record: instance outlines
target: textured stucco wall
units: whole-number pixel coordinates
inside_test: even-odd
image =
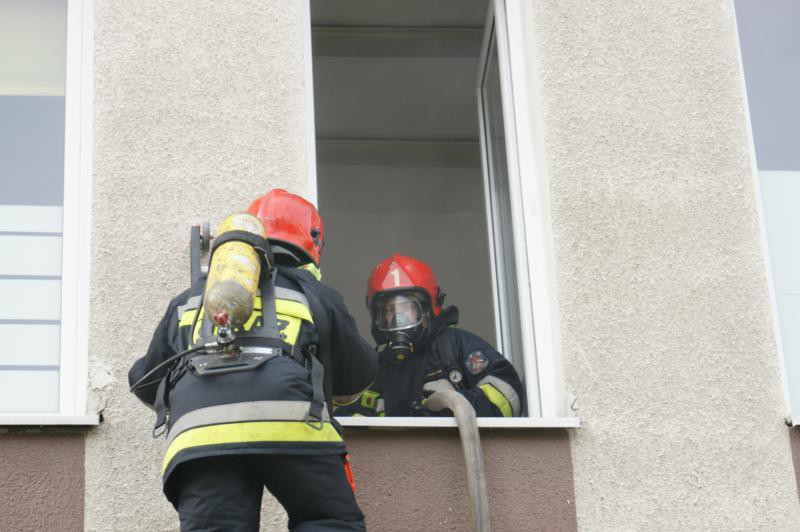
[[[187,286],[189,228],[192,223],[208,219],[214,226],[230,211],[244,209],[250,199],[276,185],[300,192],[306,191],[306,132],[302,2],[226,1],[203,0],[115,2],[95,1],[95,103],[90,373],[93,403],[102,410],[105,421],[86,441],[86,529],[91,530],[161,530],[177,528],[177,517],[160,492],[160,469],[163,441],[150,438],[153,415],[127,392],[127,370],[134,359],[145,352],[151,335],[171,296]],[[283,524],[281,514],[274,521]]]
[[[0,433],[0,531],[56,530],[66,532],[75,532],[83,530],[84,477],[84,433],[79,431],[71,431],[64,433],[41,433],[25,431]]]
[[[370,430],[363,432],[348,432],[346,436],[351,453],[358,500],[370,530],[385,532],[401,532],[431,530],[454,531],[471,529],[469,498],[463,454],[456,429],[389,431]],[[504,430],[481,430],[492,529],[499,531],[574,531],[576,525],[569,437],[564,430]]]
[[[762,252],[731,4],[726,0],[584,2],[545,0],[530,3],[541,88],[539,104],[551,197],[566,381],[584,428],[572,433],[578,525],[582,530],[797,529],[800,513],[795,485]]]

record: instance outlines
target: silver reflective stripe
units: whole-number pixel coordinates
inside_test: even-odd
[[[509,402],[512,408],[513,417],[521,415],[521,403],[518,395],[512,386],[506,382],[494,376],[487,376],[477,383],[478,387],[484,384],[490,384],[496,388]]]
[[[243,347],[241,350],[242,354],[264,355],[271,358],[280,354],[280,350],[278,348],[268,347]]]
[[[179,306],[177,309],[178,320],[188,310],[192,310],[197,309],[200,303],[201,299],[201,295],[195,295],[188,299],[185,304]]]
[[[375,410],[376,414],[379,414],[385,411],[385,402],[383,398],[379,398],[377,402]]]
[[[167,440],[168,444],[181,433],[189,429],[204,426],[228,423],[258,421],[304,421],[311,405],[309,401],[275,401],[266,401],[244,402],[201,408],[190,412],[180,417],[170,430]],[[323,407],[323,421],[331,421],[326,407]]]
[[[289,300],[295,301],[300,303],[307,307],[309,307],[308,301],[306,297],[303,293],[290,289],[282,287],[276,287],[275,294],[276,298],[280,299]]]

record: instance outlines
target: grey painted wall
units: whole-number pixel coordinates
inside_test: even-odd
[[[359,502],[365,514],[368,529],[383,532],[404,532],[421,530],[456,531],[471,530],[468,489],[462,451],[456,429],[420,429],[404,432],[371,429],[365,432],[353,432],[347,436],[352,455],[352,462]],[[524,531],[571,532],[577,530],[569,437],[565,429],[519,430],[481,430],[492,528],[497,531]]]
[[[82,431],[51,429],[47,433],[32,431],[7,431],[0,428],[0,528],[4,530],[55,530],[67,532],[76,532],[84,529],[84,435]]]

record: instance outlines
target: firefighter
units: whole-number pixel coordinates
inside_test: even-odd
[[[433,412],[427,402],[436,392],[455,389],[467,398],[479,416],[520,416],[523,408],[523,387],[513,365],[487,342],[473,333],[454,327],[458,321],[458,310],[454,305],[443,309],[444,296],[430,267],[423,262],[408,256],[395,255],[379,263],[369,276],[366,301],[371,317],[371,332],[379,347],[377,379],[359,398],[336,409],[336,416],[409,416],[452,415],[449,410]]]
[[[275,189],[250,204],[248,212],[258,217],[265,227],[269,251],[264,269],[272,273],[261,277],[261,297],[256,299],[251,318],[238,332],[241,342],[248,341],[252,353],[263,353],[246,360],[256,366],[227,364],[218,355],[178,356],[176,363],[158,367],[188,348],[201,349],[205,331],[214,330],[202,308],[205,278],[172,300],[155,332],[146,355],[135,362],[128,375],[137,397],[157,412],[156,432],[166,430],[167,448],[163,463],[163,491],[180,515],[181,531],[258,531],[262,493],[265,485],[288,512],[290,530],[364,530],[364,517],[356,502],[346,451],[340,429],[331,416],[332,394],[346,395],[360,392],[374,379],[376,356],[371,346],[361,338],[340,294],[318,280],[320,259],[324,243],[323,223],[315,207],[297,195]],[[250,239],[240,233],[235,238]]]

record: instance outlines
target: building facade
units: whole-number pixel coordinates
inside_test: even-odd
[[[216,223],[270,188],[287,188],[317,201],[330,231],[322,275],[343,292],[365,336],[369,333],[360,290],[372,265],[398,245],[429,258],[465,314],[463,324],[497,341],[526,380],[528,406],[525,418],[481,423],[492,521],[495,530],[795,530],[800,522],[797,477],[800,466],[800,437],[792,424],[791,312],[779,296],[792,290],[771,267],[782,260],[770,255],[759,170],[800,170],[759,166],[748,107],[746,1],[604,2],[521,0],[406,2],[353,0],[264,2],[55,0],[33,13],[26,2],[7,2],[6,27],[37,27],[36,43],[54,40],[53,65],[39,60],[33,38],[7,31],[26,53],[5,58],[0,104],[9,124],[29,120],[30,130],[12,130],[7,150],[3,181],[8,194],[0,207],[0,244],[5,260],[50,246],[57,251],[0,271],[0,324],[10,341],[0,352],[0,530],[177,530],[177,515],[161,494],[160,465],[165,441],[151,438],[152,416],[128,391],[127,369],[145,350],[170,298],[188,285],[188,228],[201,221]],[[372,530],[464,530],[470,528],[466,476],[456,428],[447,421],[392,420],[347,427],[360,503]],[[52,168],[14,144],[45,142],[40,132],[60,127],[65,137],[47,140],[64,162]],[[262,529],[284,530],[286,518],[276,501],[265,497]],[[43,197],[51,182],[35,182],[24,171],[63,183],[63,197]],[[439,74],[448,86],[439,101],[423,92]],[[452,106],[463,99],[473,105],[469,115]],[[29,72],[28,63],[44,65],[45,74]],[[33,119],[48,104],[51,115]]]

